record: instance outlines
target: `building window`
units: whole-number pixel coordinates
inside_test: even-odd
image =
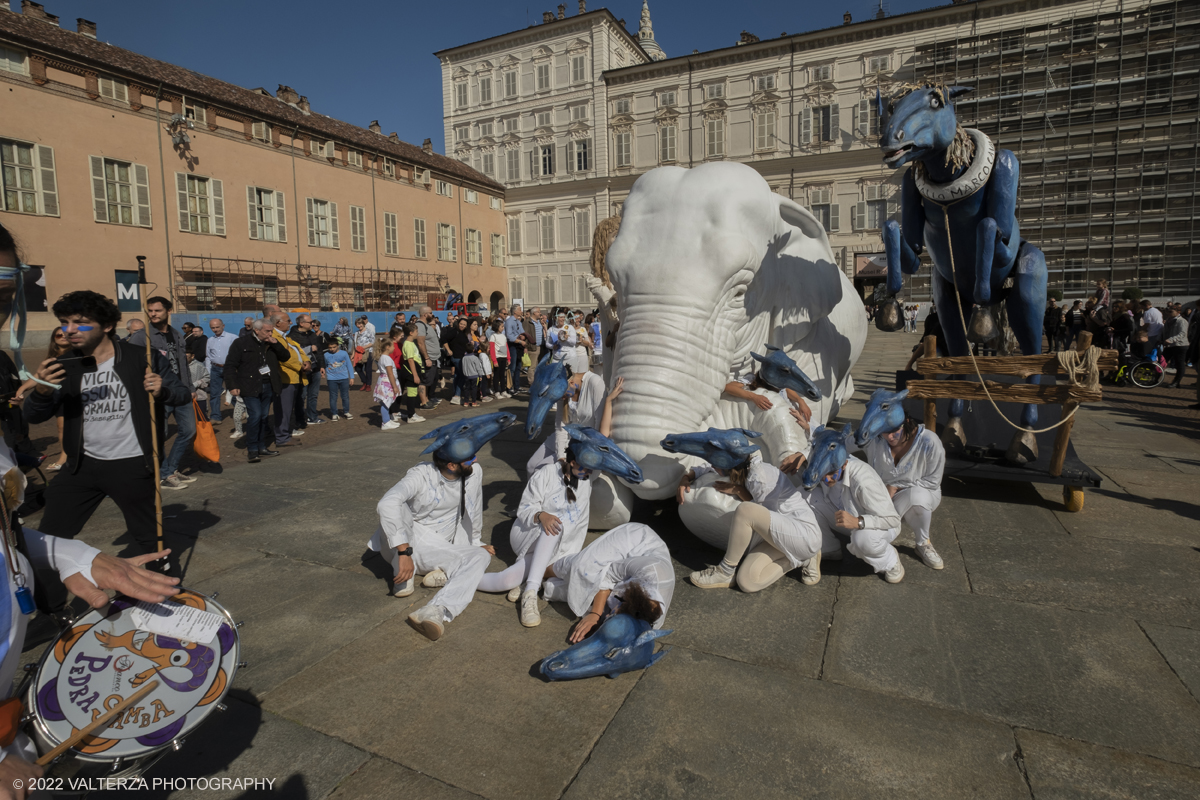
[[[569,154],[570,164],[574,171],[579,172],[587,172],[590,168],[590,140],[578,140],[570,143],[573,153]]]
[[[721,157],[724,155],[725,129],[725,123],[724,119],[710,119],[705,122],[706,154],[707,158]]]
[[[363,158],[361,152],[354,150],[347,150],[347,165],[361,168],[363,165]]]
[[[351,205],[350,208],[350,215],[352,239],[352,250],[358,252],[366,252],[366,237],[365,208]]]
[[[479,125],[479,133],[480,137],[493,137],[494,123],[490,122],[481,122]]]
[[[308,245],[315,247],[340,249],[337,204],[325,200],[306,198],[308,231]]]
[[[553,306],[557,302],[556,293],[556,280],[554,276],[544,276],[542,280],[542,302]]]
[[[269,142],[271,138],[271,130],[268,123],[259,121],[252,124],[252,138],[262,142]]]
[[[504,119],[504,129],[505,133],[518,133],[520,125],[519,118],[515,117]]]
[[[90,162],[93,181],[93,192],[95,220],[103,223],[151,227],[148,178],[148,170],[146,166],[92,156]],[[7,181],[7,174],[10,167],[6,162],[4,167]]]
[[[480,103],[492,103],[492,77],[484,77],[479,80]]]
[[[516,182],[520,180],[519,167],[519,151],[515,149],[509,149],[505,151],[506,165],[506,179],[510,182]]]
[[[120,79],[104,75],[100,75],[98,79],[100,95],[106,98],[124,102],[128,101],[128,90],[127,83]]]
[[[816,219],[821,222],[826,232],[832,232],[838,230],[838,206],[832,202],[832,191],[828,188],[823,189],[815,189],[810,191],[810,209]]]
[[[539,170],[538,174],[542,176],[552,176],[554,173],[554,149],[553,145],[541,145],[536,152]]]
[[[868,99],[864,99],[859,101],[859,134],[864,137],[869,136],[879,136],[879,118],[877,105],[874,100]]]
[[[659,93],[659,107],[671,107],[676,105],[676,91],[667,91]]]
[[[454,84],[455,100],[455,107],[460,109],[468,107],[468,84],[465,81]]]
[[[719,83],[715,84],[710,84],[705,87],[706,100],[724,98],[725,94],[725,87],[723,83]]]
[[[510,279],[510,294],[514,301],[523,299],[522,285],[522,281],[518,279]]]
[[[27,73],[26,60],[26,55],[24,51],[5,46],[0,45],[0,70],[7,71],[23,75]]]
[[[677,155],[677,141],[678,127],[675,125],[664,126],[659,129],[659,146],[660,150],[659,155],[661,162],[666,163],[675,162]]]
[[[385,176],[395,178],[396,174],[395,164],[392,160],[385,158],[383,162],[383,171]]]
[[[468,125],[464,125],[455,127],[455,142],[465,142],[469,140],[470,129]]]
[[[426,221],[418,218],[414,220],[414,257],[422,259],[427,258],[426,235]]]
[[[489,197],[489,208],[493,210],[502,210],[502,202],[500,198],[495,196]]]
[[[276,279],[271,277],[264,278],[263,291],[263,300],[264,304],[278,304],[278,288]]]
[[[614,140],[615,148],[614,146],[615,163],[616,167],[627,167],[631,166],[631,133],[627,131],[617,133]]]
[[[614,115],[626,115],[631,114],[631,98],[621,98],[614,101]]]
[[[276,242],[286,242],[286,218],[284,192],[253,186],[247,186],[247,194],[249,225],[249,237],[256,240]]]
[[[889,56],[876,56],[868,58],[868,73],[874,73],[885,72],[889,70],[890,61]]]
[[[193,103],[191,104],[185,104],[184,109],[185,118],[199,124],[205,124],[207,120],[206,106]]]
[[[550,127],[552,124],[550,111],[545,111],[541,112],[537,112],[535,118],[535,127]]]
[[[582,55],[578,55],[571,58],[572,79],[572,83],[579,83],[587,80],[586,61],[586,56]]]
[[[466,247],[465,260],[467,264],[482,265],[482,235],[480,231],[475,229],[467,229],[465,240]]]
[[[478,196],[477,191],[470,189],[464,189],[464,201],[470,204],[478,204]]]
[[[832,81],[833,67],[829,64],[811,68],[811,80],[814,82],[827,82]]]
[[[536,67],[536,85],[538,91],[549,90],[551,87],[551,68],[550,64],[538,64]]]
[[[770,151],[776,149],[776,113],[772,111],[766,111],[755,114],[755,151]]]
[[[486,175],[490,177],[494,175],[495,166],[494,163],[494,154],[490,152],[486,152],[482,154],[482,172]]]
[[[554,231],[554,215],[551,213],[544,213],[539,215],[540,243],[540,248],[542,252],[553,252],[555,248]]]
[[[590,220],[590,209],[585,208],[574,210],[574,245],[576,249],[587,249],[591,247],[592,231]]]
[[[755,77],[755,89],[760,92],[773,91],[776,87],[776,76],[772,74],[773,75],[763,75]]]
[[[311,154],[318,157],[333,158],[335,154],[335,147],[333,141],[323,141],[313,140],[311,143]]]
[[[4,200],[3,209],[11,212],[59,216],[54,155],[52,147],[0,139],[0,148],[2,167]]]
[[[588,119],[588,109],[587,105],[580,105],[571,107],[571,118],[573,121],[580,120],[584,120]]]
[[[176,173],[179,205],[180,227],[182,231],[201,234],[225,235],[225,226],[223,202],[223,184],[220,180],[180,173]]]
[[[519,216],[511,216],[507,220],[508,238],[509,252],[521,252],[521,220]]]
[[[870,184],[863,187],[864,201],[859,203],[856,209],[855,229],[860,230],[880,230],[889,217],[888,201],[891,189],[887,184]]]
[[[457,262],[457,252],[456,233],[455,226],[447,224],[439,223],[437,227],[437,260]]]
[[[384,212],[385,246],[385,254],[389,256],[398,256],[398,232],[397,215],[389,212]]]
[[[839,108],[838,104],[834,104],[803,109],[801,123],[801,144],[810,145],[817,142],[836,142],[840,133]]]
[[[504,92],[505,98],[516,98],[518,94],[518,75],[516,71],[509,71],[504,73]]]
[[[448,182],[440,180],[436,182],[436,194],[447,197],[453,197],[453,186]]]
[[[503,235],[497,234],[491,234],[491,263],[493,267],[505,267],[505,262],[504,239]]]

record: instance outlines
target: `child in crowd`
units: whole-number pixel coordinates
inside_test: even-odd
[[[188,369],[195,392],[195,400],[200,403],[202,408],[207,408],[207,402],[209,398],[208,388],[211,380],[209,372],[202,361],[196,361],[193,352],[187,352],[186,356]]]
[[[382,419],[382,430],[392,430],[400,427],[400,422],[392,418],[392,414],[399,408],[402,394],[391,353],[394,344],[386,337],[380,337],[374,342],[373,357],[378,367],[375,385],[373,392],[373,398],[380,403],[380,411]]]
[[[327,344],[327,351],[323,354],[324,364],[321,371],[327,383],[331,416],[332,421],[339,421],[338,400],[340,396],[343,415],[348,420],[354,419],[349,409],[349,388],[353,367],[349,356],[341,347],[340,341],[336,338],[330,338]]]
[[[408,322],[403,327],[403,338],[401,346],[400,381],[404,393],[403,400],[406,420],[411,423],[422,422],[426,419],[415,413],[421,384],[424,376],[423,360],[416,342],[417,326],[415,322]]]

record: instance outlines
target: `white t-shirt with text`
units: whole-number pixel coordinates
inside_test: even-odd
[[[143,456],[142,449],[137,438],[132,418],[132,404],[125,385],[113,370],[115,359],[111,358],[98,365],[96,372],[82,374],[81,399],[83,406],[83,453],[89,457],[99,460],[115,460]]]

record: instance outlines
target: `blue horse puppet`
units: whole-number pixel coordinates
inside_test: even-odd
[[[784,351],[777,347],[765,344],[768,353],[766,358],[752,351],[750,355],[761,364],[758,375],[761,379],[776,389],[791,389],[813,401],[819,401],[822,397],[821,391],[812,381]]]
[[[750,438],[760,438],[762,433],[740,428],[725,429],[709,428],[707,431],[669,435],[660,441],[660,446],[668,452],[696,456],[705,460],[717,469],[728,470],[736,468],[745,463],[752,453],[761,450],[759,446],[750,442]]]
[[[632,484],[641,483],[644,479],[643,473],[636,463],[610,439],[592,428],[569,424],[564,427],[571,439],[569,449],[579,465],[591,470],[603,472]]]
[[[452,463],[460,463],[470,460],[486,442],[516,423],[516,415],[508,412],[494,412],[460,420],[437,428],[422,436],[421,440],[434,439],[421,454],[432,453],[441,460]]]
[[[902,179],[900,224],[890,219],[884,227],[883,239],[888,265],[887,293],[893,298],[902,288],[902,273],[913,274],[919,269],[921,252],[927,247],[933,264],[933,293],[950,356],[968,356],[968,342],[990,342],[1002,333],[998,306],[1005,304],[1008,322],[1024,356],[1041,353],[1043,317],[1046,305],[1047,270],[1043,252],[1021,237],[1015,211],[1019,177],[1019,161],[1010,150],[997,150],[989,138],[978,130],[963,128],[957,121],[952,101],[972,89],[957,86],[928,85],[905,87],[885,105],[878,99],[882,124],[881,145],[884,163],[896,169],[915,162]],[[961,420],[965,401],[952,400],[942,439],[954,447],[966,442]],[[1007,455],[1015,463],[1037,460],[1037,444],[1032,433],[1017,431]],[[1024,428],[1032,428],[1038,420],[1037,404],[1024,405],[1020,420]],[[963,319],[971,319],[964,330]]]
[[[848,423],[842,432],[819,425],[812,434],[810,455],[802,475],[802,484],[806,490],[811,490],[829,474],[834,474],[837,480],[841,479],[842,471],[849,457],[849,446],[854,436],[852,428]]]
[[[895,393],[882,388],[874,390],[869,400],[856,435],[855,443],[860,447],[864,447],[871,440],[883,434],[894,431],[903,425],[906,416],[903,403],[908,394],[907,388]]]
[[[528,439],[532,441],[540,432],[546,416],[558,401],[567,394],[570,371],[565,361],[554,361],[548,353],[538,364],[530,390],[530,400],[527,411],[526,432]]]
[[[672,634],[673,630],[653,630],[650,623],[626,614],[617,614],[610,617],[587,638],[565,649],[551,654],[541,661],[540,673],[549,680],[565,680],[605,675],[615,679],[619,674],[649,667],[665,656],[671,648],[655,653],[655,639]]]

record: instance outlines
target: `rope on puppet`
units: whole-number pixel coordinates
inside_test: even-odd
[[[27,311],[24,282],[24,275],[31,267],[18,261],[17,268],[0,267],[0,280],[15,280],[13,311],[9,325],[10,345],[19,376],[22,381],[32,380],[37,383],[55,389],[61,388],[57,385],[39,379],[25,369],[22,353],[27,321]]]

